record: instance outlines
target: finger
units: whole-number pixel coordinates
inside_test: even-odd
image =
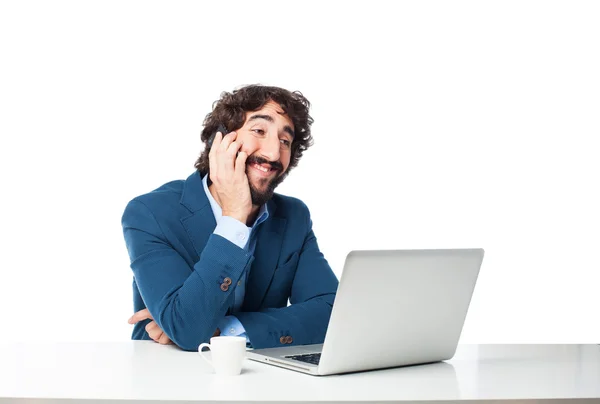
[[[159,328],[156,322],[152,321],[147,324],[146,323],[145,329],[148,334],[149,334],[155,330],[157,328]]]
[[[235,161],[238,153],[241,149],[244,143],[240,140],[235,140],[237,141],[232,142],[226,152],[227,157],[225,158],[224,161],[231,164],[225,164],[225,169],[233,171],[235,167]]]
[[[223,135],[222,136],[221,132],[217,132],[213,141],[211,148],[209,152],[209,163],[211,159],[212,161],[212,157],[215,156],[218,149],[221,143]]]
[[[224,135],[220,144],[217,149],[219,150],[226,151],[229,147],[229,145],[237,138],[237,134],[234,130],[234,132],[230,132],[229,134]]]
[[[246,152],[242,151],[240,151],[235,161],[235,172],[236,176],[240,177],[240,178],[246,175],[246,161],[248,156]]]
[[[151,333],[153,334],[149,334],[150,338],[156,342],[159,342],[160,338],[165,334],[159,329],[156,330]]]
[[[222,138],[221,132],[217,132],[210,151],[209,152],[209,165],[210,177],[211,181],[215,182],[218,177],[218,164],[217,151],[221,142]]]
[[[216,133],[211,146],[211,150],[209,153],[209,157],[213,152],[214,150],[218,149],[219,145],[220,145],[225,134],[219,131]]]
[[[153,319],[153,318],[148,309],[144,309],[135,313],[128,321],[129,324],[134,324],[138,322],[142,321],[146,319]]]
[[[219,178],[230,178],[231,174],[233,176],[235,155],[240,146],[240,142],[235,140],[235,137],[238,135],[234,132],[231,132],[232,138],[228,135],[223,141],[223,142],[219,148],[217,159]]]
[[[228,147],[227,152],[228,153],[232,155],[236,155],[240,150],[243,145],[243,140],[241,139],[236,139],[235,141],[231,142],[230,146]]]
[[[146,331],[151,339],[155,341],[156,341],[162,336],[163,332],[158,325],[154,322],[150,322],[146,327]]]
[[[222,132],[217,132],[213,141],[211,148],[209,152],[209,163],[216,154],[219,148],[223,139],[224,134],[220,133]]]
[[[171,341],[168,336],[164,333],[159,337],[158,342],[161,344],[166,345],[170,343]]]

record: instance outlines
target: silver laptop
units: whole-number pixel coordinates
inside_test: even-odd
[[[328,375],[437,362],[450,359],[454,356],[472,296],[484,255],[484,249],[444,249],[440,250],[392,250],[352,251],[347,255],[331,315],[325,339],[323,344],[251,350],[247,352],[249,359],[313,375]]]

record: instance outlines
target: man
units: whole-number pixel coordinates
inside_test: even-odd
[[[163,344],[173,343],[185,350],[197,350],[199,344],[216,335],[246,336],[249,345],[256,348],[323,343],[338,281],[318,246],[308,208],[298,199],[277,194],[273,191],[297,164],[302,154],[312,143],[311,126],[313,121],[309,114],[309,101],[299,93],[275,87],[252,85],[222,95],[205,119],[201,139],[207,145],[195,165],[197,170],[184,181],[170,182],[129,202],[122,217],[122,226],[134,276],[133,287],[135,315],[128,322],[135,324],[132,339],[151,339]],[[213,133],[223,124],[230,133]]]

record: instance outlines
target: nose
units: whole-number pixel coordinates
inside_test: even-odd
[[[280,157],[280,141],[277,133],[271,133],[261,141],[261,146],[260,153],[265,158],[271,161],[278,161]]]

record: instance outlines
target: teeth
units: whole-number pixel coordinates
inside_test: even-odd
[[[264,167],[257,164],[254,164],[253,166],[258,169],[264,172],[268,172],[271,170],[268,168]]]

